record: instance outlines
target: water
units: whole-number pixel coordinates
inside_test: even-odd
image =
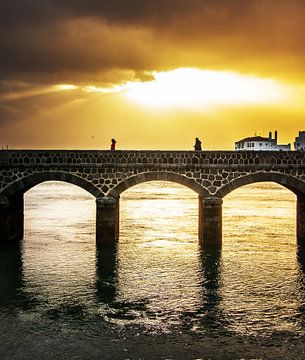
[[[124,193],[121,199],[121,223],[119,244],[115,253],[111,250],[95,250],[95,201],[90,195],[74,186],[57,182],[46,182],[28,191],[25,197],[25,236],[20,246],[0,251],[0,359],[31,359],[41,357],[45,359],[108,359],[213,358],[217,359],[244,358],[305,358],[305,264],[303,253],[296,248],[295,229],[295,196],[285,189],[274,184],[261,183],[244,187],[227,196],[224,201],[223,247],[221,251],[199,248],[197,237],[198,207],[196,194],[183,187],[171,183],[157,182],[142,184]]]

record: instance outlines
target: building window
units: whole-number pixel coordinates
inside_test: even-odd
[[[260,143],[259,146],[262,146],[262,143]]]

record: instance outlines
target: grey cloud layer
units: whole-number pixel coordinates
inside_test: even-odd
[[[74,78],[82,80],[96,73],[111,69],[131,69],[135,71],[143,71],[158,67],[170,67],[178,63],[177,56],[186,52],[185,58],[189,58],[187,52],[198,51],[198,59],[205,51],[241,58],[262,56],[274,53],[289,52],[289,56],[303,56],[301,47],[305,40],[305,13],[303,0],[135,0],[131,1],[121,0],[73,0],[2,0],[0,4],[0,30],[5,36],[0,37],[0,79],[21,79],[46,82],[69,81]]]
[[[154,23],[167,22],[171,17],[188,15],[208,8],[212,8],[216,10],[227,8],[234,12],[242,13],[248,9],[251,4],[257,2],[253,0],[248,1],[236,0],[166,0],[133,0],[129,1],[123,0],[74,0],[46,0],[42,1],[38,0],[3,0],[0,6],[0,16],[1,24],[9,25],[14,24],[29,24],[53,21],[55,19],[60,19],[72,17],[84,17],[91,16],[116,22],[127,23],[142,23],[152,22]]]

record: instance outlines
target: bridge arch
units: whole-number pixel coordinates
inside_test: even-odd
[[[144,172],[133,175],[119,182],[116,186],[109,190],[105,197],[97,199],[97,203],[96,238],[97,244],[111,244],[119,238],[119,209],[120,195],[126,190],[134,186],[145,182],[156,181],[165,181],[177,183],[186,187],[198,194],[199,202],[199,214],[201,207],[202,199],[209,196],[208,191],[194,180],[178,173],[167,171],[153,171],[149,172]],[[198,234],[200,238],[202,232],[201,230],[200,219],[199,221]]]
[[[61,181],[72,184],[76,185],[81,188],[87,191],[96,198],[102,195],[102,192],[95,185],[80,177],[73,174],[67,172],[57,171],[44,171],[31,174],[20,179],[15,181],[2,190],[0,194],[8,198],[14,197],[19,194],[23,194],[34,186],[46,181]]]
[[[215,195],[220,198],[222,198],[234,190],[246,185],[258,182],[274,182],[283,186],[290,190],[297,195],[301,195],[305,196],[305,181],[299,179],[295,177],[283,173],[275,172],[258,172],[256,173],[252,173],[245,176],[240,177],[233,180],[219,189]]]
[[[296,195],[297,201],[297,216],[296,221],[297,229],[296,233],[298,245],[304,247],[305,245],[305,181],[288,174],[277,172],[267,172],[259,171],[261,172],[251,173],[233,180],[224,186],[219,189],[216,194],[221,199],[234,190],[242,186],[258,182],[274,182],[281,185],[285,187]]]
[[[185,186],[194,191],[203,198],[209,196],[208,191],[194,180],[180,174],[172,172],[158,171],[153,171],[151,172],[146,172],[137,174],[130,177],[124,180],[118,184],[112,189],[111,189],[107,195],[108,196],[116,198],[120,196],[120,194],[131,187],[136,185],[142,183],[150,181],[168,181],[180,184]]]

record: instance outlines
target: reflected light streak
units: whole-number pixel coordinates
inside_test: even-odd
[[[196,193],[185,187],[171,182],[154,181],[136,185],[121,194],[120,211],[121,231],[120,235],[117,272],[118,280],[118,299],[122,301],[133,301],[138,303],[143,299],[148,299],[152,293],[153,300],[146,303],[145,305],[149,313],[153,312],[158,314],[154,320],[162,327],[162,331],[167,331],[170,322],[165,320],[164,314],[172,313],[173,308],[179,313],[200,308],[202,296],[202,279],[201,266],[197,251],[198,246],[197,231],[198,198]],[[179,321],[175,314],[170,321]]]
[[[48,182],[36,186],[25,195],[26,220],[23,256],[23,277],[22,288],[16,288],[17,304],[22,293],[33,301],[25,303],[26,307],[19,306],[19,315],[32,320],[51,319],[53,323],[71,318],[73,326],[93,323],[97,328],[113,323],[120,327],[130,325],[153,331],[170,331],[172,326],[180,331],[192,328],[197,333],[230,331],[234,334],[262,336],[269,341],[275,332],[285,332],[303,333],[304,315],[304,272],[300,273],[295,254],[295,195],[284,188],[272,183],[262,183],[244,186],[227,195],[224,202],[224,238],[221,258],[199,252],[197,233],[198,195],[184,187],[172,183],[156,182],[140,184],[123,193],[121,199],[121,232],[119,241],[115,276],[104,278],[101,271],[95,272],[95,206],[93,197],[85,192],[76,192],[74,186],[60,183]],[[251,209],[250,213],[244,214],[243,209]],[[175,238],[168,238],[168,233],[175,234]],[[168,220],[166,226],[159,218]],[[280,208],[281,218],[275,211]],[[241,217],[245,218],[245,224],[241,224]],[[250,223],[256,218],[255,227]],[[94,323],[99,318],[102,322]],[[258,220],[257,213],[262,215]]]
[[[121,219],[125,219],[128,223],[130,227],[138,229],[138,231],[145,240],[141,246],[146,246],[146,239],[154,239],[154,241],[149,241],[150,246],[167,248],[169,252],[186,245],[184,244],[197,236],[197,225],[198,219],[197,214],[198,210],[196,210],[198,205],[197,194],[183,186],[162,181],[155,181],[145,183],[132,187],[122,194],[121,213]],[[177,233],[185,235],[177,241]],[[142,205],[139,207],[139,200]]]

